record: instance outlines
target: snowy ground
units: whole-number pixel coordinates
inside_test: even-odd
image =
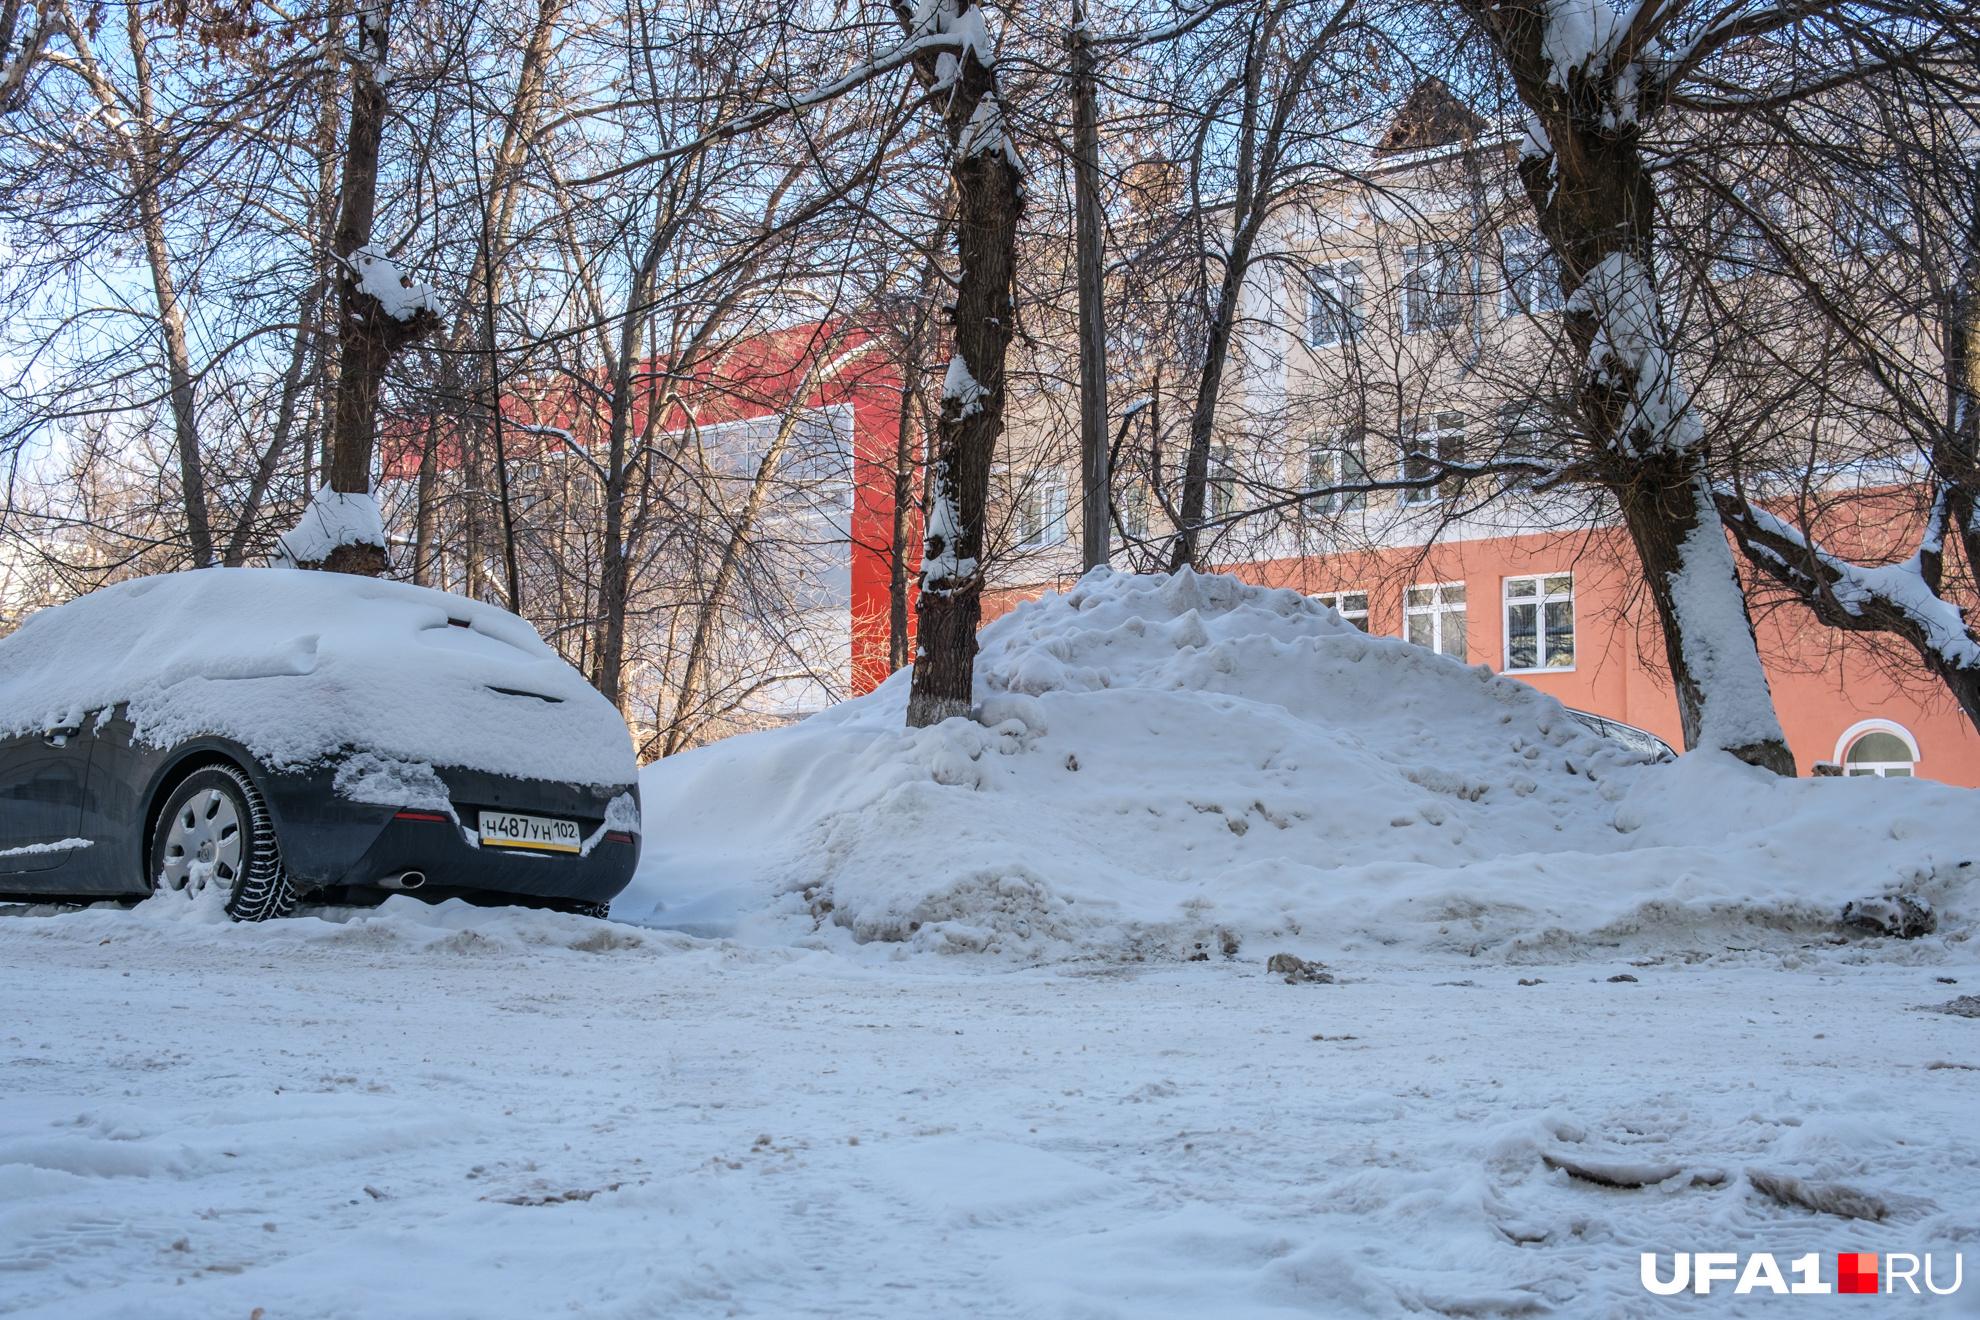
[[[1535,689],[1351,627],[1309,599],[1212,578],[1093,576],[984,630],[977,719],[904,730],[905,676],[802,724],[669,758],[643,772],[643,867],[608,921],[392,899],[375,912],[317,911],[258,927],[228,925],[210,897],[158,896],[135,909],[0,916],[0,1312],[67,1317],[1036,1316],[1060,1319],[1539,1314],[1579,1317],[1800,1314],[1853,1304],[1766,1292],[1656,1298],[1639,1283],[1640,1252],[1819,1254],[1833,1284],[1837,1252],[1931,1253],[1943,1287],[1957,1253],[1980,1276],[1980,1018],[1920,1010],[1980,993],[1980,794],[1915,780],[1784,781],[1716,754],[1657,763],[1592,734]],[[1886,1210],[1876,1223],[1788,1207],[1758,1190],[1753,1173],[1849,1187]],[[1266,965],[1274,953],[1325,961],[1336,982],[1289,984]],[[1904,1296],[1913,1310],[1980,1315],[1980,1277],[1950,1297]],[[1866,931],[1863,914],[1928,931],[1903,941]]]
[[[246,928],[107,911],[1,919],[0,1311],[49,1317],[708,1316],[1189,1316],[1801,1314],[1851,1303],[1790,1296],[1651,1298],[1636,1281],[1639,1250],[1827,1252],[1931,1250],[1940,1263],[1980,1241],[1980,1136],[1972,1127],[1980,1020],[1913,1010],[1980,986],[1973,957],[1936,942],[1811,943],[1793,955],[1717,950],[1705,958],[1520,965],[1376,952],[1334,958],[1339,985],[1289,985],[1262,970],[1263,950],[1201,963],[1068,963],[1026,970],[943,956],[875,967],[831,953],[742,947],[573,917],[421,908],[400,897],[374,915],[328,913]],[[1902,1207],[1883,1225],[1789,1211],[1743,1181],[1746,1167],[1847,1180]],[[1545,1167],[1543,1152],[1666,1163],[1684,1172],[1643,1191],[1604,1190]],[[1937,1314],[1980,1313],[1980,1285],[1904,1303]],[[1706,1167],[1729,1173],[1720,1187],[1691,1185]]]

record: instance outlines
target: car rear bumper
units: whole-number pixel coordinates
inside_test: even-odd
[[[408,872],[419,872],[422,890],[518,895],[536,899],[588,904],[606,904],[629,884],[640,856],[638,835],[596,827],[584,855],[479,846],[456,820],[436,812],[408,810],[392,817],[343,880],[346,888],[375,887],[390,892],[392,882]],[[472,819],[473,812],[462,811],[462,820]]]
[[[640,856],[637,825],[606,829],[616,798],[629,797],[637,821],[637,785],[589,786],[515,778],[459,767],[433,769],[446,791],[446,800],[403,806],[354,801],[335,791],[333,766],[318,766],[304,773],[266,776],[263,782],[290,872],[304,892],[340,890],[359,900],[371,892],[394,892],[389,882],[411,870],[422,873],[424,890],[499,900],[504,895],[556,905],[607,903],[629,884]],[[575,822],[585,845],[582,855],[480,846],[475,830],[482,809],[559,818]]]

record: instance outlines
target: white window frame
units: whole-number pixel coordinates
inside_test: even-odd
[[[1446,462],[1463,462],[1468,417],[1461,411],[1442,410],[1411,420],[1399,448],[1398,471],[1401,480],[1414,479],[1410,469],[1412,452],[1429,455]],[[1446,485],[1454,484],[1449,480],[1426,486],[1402,488],[1400,501],[1407,506],[1425,506],[1437,503],[1447,497]],[[1454,440],[1455,444],[1445,445],[1447,440]]]
[[[1369,607],[1370,593],[1364,590],[1339,590],[1341,591],[1315,593],[1312,598],[1334,610],[1346,621],[1357,626],[1364,632],[1369,632]],[[1350,603],[1350,598],[1358,598],[1360,603],[1357,607]]]
[[[1144,538],[1148,535],[1149,517],[1149,507],[1153,501],[1148,483],[1140,480],[1127,482],[1120,490],[1119,511],[1121,526],[1126,535],[1137,538]]]
[[[1063,474],[1053,468],[1034,472],[1030,481],[1017,494],[1018,549],[1029,550],[1046,548],[1060,544],[1066,539],[1067,486]],[[1027,528],[1034,507],[1038,521],[1037,527]]]
[[[1365,436],[1358,428],[1341,428],[1332,432],[1317,434],[1309,442],[1306,457],[1305,489],[1317,489],[1330,486],[1367,483],[1371,480],[1366,461]],[[1367,492],[1341,492],[1302,501],[1301,510],[1312,516],[1329,516],[1365,509],[1368,503]]]
[[[1578,615],[1574,612],[1575,596],[1572,570],[1509,574],[1501,578],[1502,636],[1503,672],[1510,674],[1575,672],[1578,661]],[[1531,667],[1514,667],[1512,660],[1513,634],[1511,619],[1514,606],[1525,604],[1535,605],[1535,653],[1538,663]],[[1573,659],[1566,665],[1549,665],[1546,614],[1546,605],[1563,601],[1570,606],[1569,650]],[[1513,582],[1529,580],[1534,583],[1534,595],[1514,597],[1511,591]],[[1566,593],[1548,593],[1547,586],[1549,579],[1568,578],[1569,586]]]
[[[1464,256],[1451,244],[1430,243],[1405,249],[1402,265],[1402,278],[1399,288],[1401,330],[1406,336],[1433,330],[1455,328],[1464,320]],[[1422,299],[1421,316],[1412,314],[1412,298]],[[1422,278],[1424,272],[1433,272],[1427,279]]]
[[[1236,511],[1238,479],[1235,447],[1228,443],[1212,444],[1206,463],[1205,482],[1205,506],[1210,519],[1220,519],[1230,515]]]
[[[1318,267],[1312,272],[1308,295],[1306,345],[1315,350],[1358,342],[1361,328],[1361,303],[1364,286],[1364,271],[1360,262],[1349,260]]]
[[[1497,448],[1501,461],[1529,460],[1545,463],[1559,463],[1560,441],[1545,423],[1550,409],[1548,402],[1540,399],[1508,400],[1498,408],[1495,419]],[[1536,479],[1532,474],[1505,473],[1498,479],[1501,491],[1530,489]]]
[[[1911,761],[1906,764],[1911,777],[1917,777],[1917,767],[1922,759],[1917,739],[1903,726],[1887,719],[1873,718],[1860,721],[1846,729],[1837,741],[1834,757],[1834,762],[1846,777],[1851,774],[1850,763],[1846,758],[1851,745],[1868,733],[1881,732],[1893,735],[1906,745],[1911,754]],[[1871,769],[1877,777],[1888,777],[1886,771],[1897,766],[1895,762],[1859,762],[1853,764]]]
[[[1411,635],[1411,620],[1428,617],[1430,627],[1430,650],[1468,663],[1469,630],[1466,582],[1460,581],[1414,584],[1405,588],[1402,639],[1420,645]],[[1460,649],[1447,650],[1448,616],[1455,614],[1459,617]],[[1426,591],[1431,594],[1425,603],[1411,603],[1413,594]],[[1449,599],[1454,591],[1456,600]]]
[[[1505,282],[1501,293],[1499,313],[1502,320],[1562,311],[1566,302],[1560,276],[1560,264],[1544,237],[1530,227],[1514,226],[1501,231],[1501,269]]]

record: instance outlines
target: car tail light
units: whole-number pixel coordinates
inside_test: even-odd
[[[450,819],[447,815],[435,812],[414,810],[401,810],[396,813],[394,819],[437,822],[444,823]]]
[[[632,834],[622,831],[608,831],[604,836],[604,841],[631,844],[635,841]]]

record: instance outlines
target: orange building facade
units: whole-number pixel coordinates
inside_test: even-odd
[[[1619,530],[1571,538],[1551,534],[1487,537],[1343,556],[1322,555],[1227,566],[1226,571],[1247,581],[1314,594],[1372,633],[1405,638],[1530,684],[1573,708],[1649,731],[1679,750],[1683,746],[1676,701],[1662,663],[1662,640],[1647,602],[1632,590],[1630,546]],[[1776,709],[1801,774],[1827,773],[1911,775],[1966,787],[1980,787],[1980,736],[1937,682],[1903,664],[1888,669],[1869,651],[1790,608],[1755,621]],[[1002,590],[986,601],[986,622],[1048,588]]]

